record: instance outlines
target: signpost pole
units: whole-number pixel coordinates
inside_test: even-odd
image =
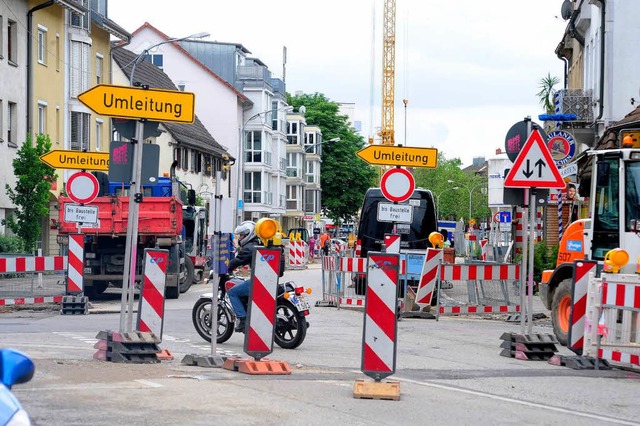
[[[527,322],[528,320],[527,334],[531,334],[532,330],[533,312],[532,314],[533,288],[534,260],[534,250],[535,238],[533,237],[535,229],[536,203],[536,195],[534,191],[530,191],[529,214],[529,241],[528,264],[529,262],[528,271],[527,296]]]
[[[527,311],[526,300],[525,293],[526,295],[528,253],[527,235],[528,223],[527,208],[526,204],[529,197],[530,189],[525,189],[524,192],[524,201],[523,199],[524,207],[522,217],[523,240],[522,249],[520,284],[520,305],[521,309],[520,322],[521,334],[525,334],[525,318]]]
[[[213,276],[212,285],[212,289],[211,324],[211,357],[215,358],[217,354],[216,346],[217,342],[218,318],[218,298],[219,274],[221,227],[221,197],[222,199],[220,180],[221,182],[221,171],[217,170],[216,174],[213,221],[214,225],[212,259]],[[227,326],[233,327],[234,323]]]
[[[136,124],[135,143],[133,159],[133,172],[134,180],[131,184],[129,190],[129,211],[125,249],[125,261],[123,279],[120,322],[120,332],[132,332],[134,290],[135,286],[138,231],[139,204],[136,200],[136,193],[142,194],[141,181],[142,168],[141,166],[142,158],[143,140],[144,120],[138,120]]]

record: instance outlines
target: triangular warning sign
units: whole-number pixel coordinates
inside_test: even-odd
[[[539,131],[534,129],[516,159],[513,166],[506,177],[504,184],[505,187],[525,188],[551,188],[562,189],[566,185]]]

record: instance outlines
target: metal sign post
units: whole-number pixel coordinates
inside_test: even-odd
[[[221,171],[216,171],[213,220],[214,225],[213,240],[212,265],[214,277],[212,281],[212,292],[211,323],[211,357],[215,358],[217,354],[216,346],[217,342],[218,318],[218,303],[219,269],[220,247],[221,223],[221,199],[222,199],[220,182],[221,178]],[[233,327],[234,323],[228,326]]]

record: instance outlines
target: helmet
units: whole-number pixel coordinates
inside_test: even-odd
[[[255,230],[255,226],[254,222],[250,221],[243,222],[235,228],[234,232],[237,236],[239,246],[242,247],[250,241],[256,237]]]

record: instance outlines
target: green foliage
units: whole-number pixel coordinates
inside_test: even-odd
[[[540,90],[536,95],[539,99],[539,103],[544,109],[547,114],[551,114],[555,113],[555,107],[554,96],[556,92],[554,86],[560,82],[559,77],[551,77],[549,72],[548,75],[540,80],[538,86]]]
[[[533,278],[535,282],[541,282],[542,276],[542,271],[550,269],[554,269],[556,264],[559,246],[557,245],[548,246],[544,241],[534,244],[534,274]]]
[[[24,253],[24,245],[23,241],[19,237],[13,236],[4,236],[0,235],[0,253]]]
[[[438,158],[438,167],[434,169],[418,168],[413,171],[416,182],[416,186],[432,190],[439,208],[439,218],[447,220],[457,220],[461,218],[469,219],[469,191],[471,191],[471,213],[473,218],[485,218],[491,215],[488,205],[486,192],[487,186],[487,178],[483,176],[476,176],[465,173],[461,168],[462,164],[460,158],[446,159],[443,153],[439,151]],[[483,187],[485,190],[483,195]]]
[[[3,223],[24,241],[24,248],[29,252],[33,252],[40,237],[41,229],[40,223],[43,217],[49,216],[50,185],[57,177],[55,170],[41,161],[39,157],[51,149],[51,143],[48,135],[38,134],[34,147],[30,135],[17,152],[17,156],[13,161],[14,174],[16,178],[15,189],[5,184],[8,197],[18,207],[14,216],[9,216]]]
[[[362,204],[366,190],[371,187],[376,186],[375,180],[376,174],[375,169],[360,159],[355,153],[365,145],[364,139],[355,133],[354,129],[349,126],[347,116],[339,114],[339,107],[337,103],[331,101],[322,94],[316,93],[292,96],[288,94],[288,103],[297,110],[303,105],[306,109],[305,117],[307,124],[318,126],[321,130],[323,139],[322,150],[321,182],[322,192],[322,207],[325,214],[336,222],[346,222],[354,220]],[[337,137],[341,138],[339,142],[326,143],[326,141]]]

